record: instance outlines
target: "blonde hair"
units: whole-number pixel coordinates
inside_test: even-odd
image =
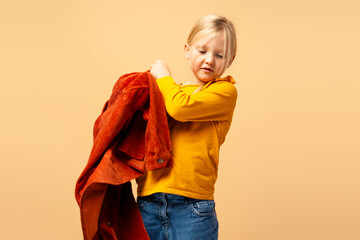
[[[224,55],[226,60],[225,63],[225,67],[229,67],[231,65],[232,61],[236,55],[237,47],[237,42],[235,28],[232,22],[226,18],[222,16],[216,15],[206,15],[198,20],[193,27],[189,35],[186,43],[190,46],[205,34],[210,35],[216,36],[218,33],[223,32],[225,41],[224,46],[225,44]]]

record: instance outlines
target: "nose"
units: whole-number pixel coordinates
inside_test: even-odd
[[[205,63],[211,65],[213,65],[214,61],[214,57],[212,53],[208,53],[207,55],[206,53],[205,59]]]

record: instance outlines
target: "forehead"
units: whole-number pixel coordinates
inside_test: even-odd
[[[224,33],[223,31],[219,32],[203,31],[199,33],[194,42],[194,45],[197,47],[213,47],[219,50],[223,50],[225,43]]]

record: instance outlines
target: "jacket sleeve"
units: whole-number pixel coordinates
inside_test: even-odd
[[[164,98],[166,109],[169,115],[178,121],[184,122],[189,121],[231,121],[237,98],[237,92],[233,84],[227,81],[218,81],[211,84],[207,87],[198,92],[192,94],[188,94],[183,91],[180,86],[176,84],[172,77],[165,77],[157,79],[157,82],[160,90]]]

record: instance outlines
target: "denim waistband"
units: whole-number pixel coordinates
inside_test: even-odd
[[[150,200],[154,202],[166,202],[169,204],[180,204],[190,202],[198,201],[198,199],[195,199],[179,195],[166,193],[162,193],[158,192],[160,193],[156,193],[146,196],[142,197],[138,197],[140,198]]]

